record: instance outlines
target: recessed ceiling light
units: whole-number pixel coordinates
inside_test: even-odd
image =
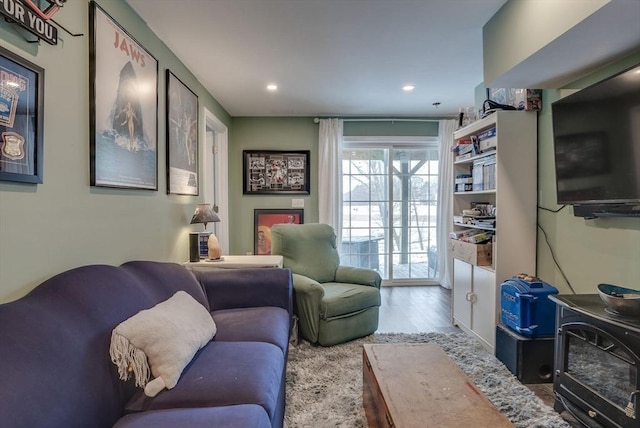
[[[406,92],[410,92],[414,90],[416,86],[412,85],[409,84],[402,87],[402,90]]]
[[[275,84],[268,84],[266,87],[267,90],[270,91],[276,91],[278,88],[279,87]]]

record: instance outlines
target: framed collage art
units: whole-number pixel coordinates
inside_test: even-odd
[[[310,184],[310,151],[272,151],[246,150],[242,152],[244,157],[243,172],[243,194],[309,194]]]

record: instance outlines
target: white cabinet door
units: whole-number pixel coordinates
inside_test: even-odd
[[[495,272],[474,265],[473,270],[473,292],[475,296],[475,301],[472,307],[472,330],[494,350],[495,344],[496,310],[496,293]]]
[[[472,328],[471,319],[471,304],[470,300],[472,291],[473,272],[472,271],[473,266],[470,264],[454,258],[454,277],[453,300],[453,313],[455,321],[470,330]]]

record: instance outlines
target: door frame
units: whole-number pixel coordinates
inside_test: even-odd
[[[220,243],[222,254],[229,254],[229,213],[228,186],[228,128],[217,116],[205,107],[204,114],[203,134],[206,140],[201,149],[204,162],[202,186],[204,198],[204,203],[208,203],[218,207],[218,214],[221,221],[214,224],[214,231]]]

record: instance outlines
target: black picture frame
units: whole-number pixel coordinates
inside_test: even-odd
[[[300,151],[292,150],[288,151],[268,150],[243,150],[243,194],[310,194],[310,151],[306,150]]]
[[[158,61],[104,10],[93,0],[90,5],[90,44],[90,186],[135,189],[158,190]]]
[[[254,209],[254,255],[267,255],[271,254],[271,227],[275,224],[304,224],[304,209]]]
[[[44,69],[0,46],[0,180],[7,181],[37,184],[43,183],[43,177],[44,83]]]
[[[199,136],[199,113],[198,96],[174,74],[167,68],[166,73],[166,120],[167,162],[167,194],[176,194],[197,196],[199,192]]]

